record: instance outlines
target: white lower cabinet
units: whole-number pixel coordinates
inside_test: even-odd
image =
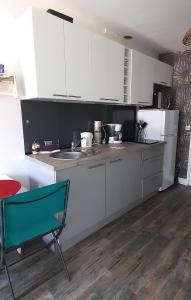
[[[137,152],[127,156],[83,166],[79,166],[56,172],[56,181],[60,181],[68,179],[71,181],[65,230],[62,237],[63,247],[69,242],[69,246],[80,240],[95,230],[94,228],[104,226],[99,224],[108,223],[107,218],[120,212],[123,208],[127,210],[129,205],[131,209],[134,203],[141,199],[141,153]]]
[[[160,157],[156,157],[143,161],[142,173],[142,177],[144,178],[154,175],[154,174],[162,172],[163,162],[163,156],[158,156]]]
[[[105,162],[99,162],[91,165],[85,166],[80,166],[69,169],[64,170],[57,172],[56,181],[59,181],[67,179],[71,180],[70,188],[66,221],[67,226],[64,231],[64,235],[63,236],[65,240],[70,239],[76,236],[89,228],[100,221],[104,219],[105,215]]]
[[[142,182],[142,196],[143,200],[145,200],[155,194],[158,190],[162,183],[162,172],[160,172],[156,174],[143,179]]]
[[[157,193],[161,185],[162,175],[163,151],[163,145],[159,145],[148,147],[144,152],[132,152],[127,155],[123,156],[78,166],[61,170],[55,172],[48,168],[35,163],[35,169],[30,166],[31,180],[33,184],[33,188],[44,185],[69,179],[71,180],[67,213],[66,222],[66,226],[61,237],[62,244],[65,249],[70,247],[113,220],[135,206]]]
[[[124,208],[128,207],[131,203],[135,202],[141,198],[141,153],[133,153],[132,155],[126,156],[122,158],[114,159],[107,162],[106,169],[106,215],[109,216],[119,211]]]
[[[109,216],[115,213],[123,208],[127,195],[127,190],[125,174],[127,172],[125,162],[125,158],[120,158],[118,159],[114,159],[107,162],[106,177],[106,215]]]
[[[162,174],[163,167],[163,163],[164,145],[157,145],[147,150],[142,153],[142,169],[141,167],[142,175],[142,199],[145,200],[157,193],[162,184],[162,180],[163,172]]]

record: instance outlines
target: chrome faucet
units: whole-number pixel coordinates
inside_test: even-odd
[[[75,143],[73,140],[71,143],[71,149],[72,151],[76,151],[77,148],[81,142],[82,138],[79,139],[81,140],[79,140]]]

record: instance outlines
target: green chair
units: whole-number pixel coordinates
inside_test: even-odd
[[[65,225],[65,220],[67,208],[70,180],[65,181],[39,188],[26,192],[5,198],[0,200],[0,222],[1,226],[0,231],[0,241],[1,251],[0,268],[5,269],[6,274],[10,287],[13,299],[16,299],[14,293],[9,274],[8,268],[14,264],[21,261],[23,259],[8,265],[6,261],[6,254],[11,251],[22,247],[27,242],[40,237],[50,234],[51,238],[48,244],[38,250],[51,247],[50,246],[54,245],[56,254],[58,254],[63,264],[64,269],[69,280],[70,278],[59,241],[59,237]],[[25,258],[37,252],[36,251],[25,257]]]

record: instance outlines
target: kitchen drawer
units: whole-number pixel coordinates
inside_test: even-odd
[[[145,178],[153,175],[162,171],[163,165],[163,156],[158,156],[160,157],[154,157],[143,161],[142,168],[142,178]]]
[[[146,178],[142,180],[142,196],[144,200],[150,196],[154,195],[158,190],[162,183],[162,172],[159,172],[159,173],[152,176]]]
[[[155,157],[158,157],[163,155],[163,145],[158,146],[160,145],[156,146],[149,148],[149,149],[142,152],[142,159],[145,160]]]

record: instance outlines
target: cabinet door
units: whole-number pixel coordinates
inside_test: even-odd
[[[159,188],[161,187],[162,183],[162,172],[159,173],[154,175],[143,179],[142,182],[142,196],[143,200],[145,200],[157,193]]]
[[[151,58],[141,53],[134,50],[130,50],[130,54],[129,87],[129,100],[130,104],[136,104],[142,106],[146,105],[144,106],[152,105],[153,97],[153,88],[154,64],[154,60]]]
[[[91,66],[92,76],[91,75],[92,83],[92,92],[93,100],[100,101],[104,101],[105,99],[109,99],[110,95],[109,90],[109,58],[108,52],[109,54],[109,48],[110,44],[108,39],[104,38],[103,37],[96,34],[95,33],[92,37],[91,52],[91,60],[92,68]]]
[[[155,69],[154,78],[154,82],[159,84],[162,85],[171,87],[172,85],[172,66],[169,65],[158,60],[155,60]]]
[[[81,166],[59,172],[57,172],[57,181],[63,180],[69,178],[71,181],[70,188],[66,221],[66,226],[63,237],[65,239],[69,239],[81,233],[100,221],[105,218],[105,163],[100,163],[95,164],[87,166]]]
[[[127,195],[126,175],[127,171],[124,158],[119,158],[117,159],[109,160],[106,166],[106,215],[109,216],[119,211],[124,207],[124,203],[126,199]]]
[[[126,156],[125,162],[126,170],[126,183],[127,195],[123,204],[123,206],[127,206],[127,205],[131,204],[131,208],[133,203],[135,203],[136,206],[136,201],[141,200],[141,191],[142,193],[141,184],[141,166],[142,160],[141,153],[139,152],[135,153],[131,153],[130,155]]]
[[[131,204],[137,200],[141,199],[141,153],[134,153],[130,155],[122,158],[111,160],[107,163],[106,170],[106,212],[107,216],[111,215],[117,212]]]
[[[101,36],[94,34],[92,38],[91,54],[92,72],[93,98],[98,101],[103,102],[109,102],[114,103],[123,101],[124,62],[124,47],[121,45]]]
[[[58,97],[54,94],[66,94],[65,62],[64,49],[64,24],[62,20],[52,15],[37,10],[33,10],[33,29],[34,41],[35,63],[36,71],[37,91],[37,96],[43,98],[51,98]]]
[[[142,163],[142,177],[145,178],[151,176],[152,176],[157,173],[162,172],[163,166],[163,156],[158,156],[160,157],[156,157],[145,160]]]
[[[123,87],[124,77],[124,49],[125,47],[119,44],[112,41],[110,41],[109,56],[109,91],[108,89],[109,94],[109,98],[113,99],[115,101],[116,99],[119,103],[124,101],[124,91]]]
[[[67,93],[71,99],[81,99],[90,100],[91,93],[90,62],[90,44],[91,34],[90,32],[80,28],[78,25],[72,24],[68,22],[64,22],[65,46],[66,70],[66,79]]]

